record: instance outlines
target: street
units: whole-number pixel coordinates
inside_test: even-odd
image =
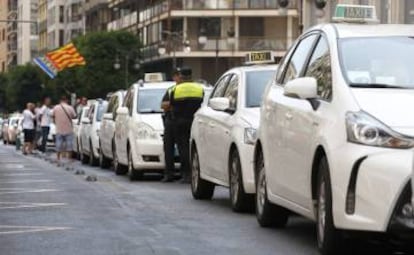
[[[127,178],[115,175],[112,171],[82,166],[78,162],[74,163],[74,169],[67,169],[35,157],[24,157],[12,147],[0,146],[0,255],[39,254],[192,254],[287,254],[292,255],[307,254],[318,254],[314,237],[315,228],[313,223],[301,217],[292,217],[286,229],[264,229],[259,227],[253,214],[238,214],[231,212],[227,189],[217,188],[213,201],[194,201],[188,186],[176,183],[165,184],[158,182],[158,176],[150,176],[144,181],[131,183]],[[75,175],[78,170],[84,170],[86,175]],[[404,254],[387,251],[383,254]],[[385,249],[372,251],[376,254]],[[86,181],[87,176],[93,180]],[[93,181],[96,176],[98,181]]]

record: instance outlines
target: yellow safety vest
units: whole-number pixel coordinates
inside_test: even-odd
[[[188,99],[202,99],[203,97],[204,92],[203,88],[200,84],[191,82],[185,82],[175,86],[172,88],[173,94],[173,100],[178,101],[180,101]]]

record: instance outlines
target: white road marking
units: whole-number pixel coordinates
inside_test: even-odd
[[[16,184],[33,183],[49,183],[53,181],[51,180],[13,180],[9,181],[0,181],[0,184]]]
[[[59,191],[61,190],[51,189],[35,189],[11,188],[10,189],[4,188],[0,188],[0,195],[7,194],[13,194],[30,193],[37,193],[50,192],[54,192]]]
[[[51,231],[64,230],[68,230],[72,228],[67,227],[60,227],[40,226],[16,226],[4,225],[0,225],[0,235],[14,234],[31,233],[42,232]]]
[[[0,202],[0,209],[9,209],[28,208],[45,207],[62,206],[67,205],[64,203],[38,203],[20,202]]]
[[[42,173],[8,173],[4,174],[0,174],[1,177],[12,177],[25,176],[36,176],[45,175]],[[1,181],[1,178],[0,179]]]
[[[22,164],[15,164],[11,163],[7,163],[3,165],[2,164],[2,168],[10,168],[19,169],[24,168],[26,167]]]

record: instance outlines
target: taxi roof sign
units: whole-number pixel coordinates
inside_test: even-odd
[[[262,64],[266,64],[275,63],[275,56],[274,52],[270,51],[260,51],[256,52],[251,52],[246,55],[246,60],[245,64],[247,65]]]
[[[163,73],[145,73],[144,77],[144,81],[149,83],[154,82],[161,82],[165,81],[165,74]]]
[[[333,18],[333,21],[340,22],[344,22],[365,23],[378,23],[379,21],[377,18],[375,6],[365,5],[356,5],[338,4],[336,7],[335,14]]]

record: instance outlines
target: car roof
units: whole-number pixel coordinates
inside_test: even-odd
[[[365,37],[376,37],[399,36],[414,36],[414,25],[410,24],[363,24],[341,23],[331,23],[327,24],[323,24],[314,27],[308,30],[310,31],[317,30],[321,30],[328,31],[330,27],[335,30],[337,38]]]

